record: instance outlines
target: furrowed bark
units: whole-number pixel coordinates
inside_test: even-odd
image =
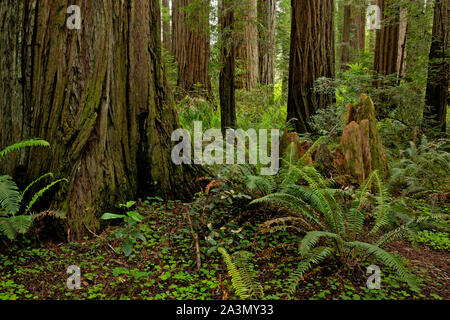
[[[9,158],[4,169],[13,174],[24,170],[24,184],[46,172],[53,172],[59,177],[67,177],[71,183],[61,186],[51,201],[51,207],[67,211],[69,227],[72,237],[77,238],[84,234],[86,227],[95,231],[99,226],[98,215],[120,203],[145,194],[159,195],[168,198],[192,196],[194,168],[173,166],[171,159],[171,133],[179,127],[172,100],[167,94],[165,77],[161,63],[161,20],[159,0],[143,1],[138,0],[58,1],[45,0],[23,1],[4,0],[0,4],[0,25],[0,39],[6,44],[0,52],[1,75],[0,92],[8,92],[6,97],[0,97],[1,148],[14,142],[32,137],[40,137],[50,142],[53,148],[22,151],[20,155]],[[82,30],[70,30],[66,27],[67,9],[69,5],[79,5],[82,13]]]

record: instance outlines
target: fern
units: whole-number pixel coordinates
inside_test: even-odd
[[[0,159],[4,157],[9,153],[26,147],[39,147],[37,146],[46,147],[50,147],[50,145],[47,141],[38,139],[31,139],[29,140],[23,141],[12,145],[5,148],[4,150],[0,151]]]
[[[20,207],[20,199],[21,195],[18,187],[15,183],[10,176],[0,176],[0,207],[10,214],[14,215],[19,211]]]
[[[44,193],[45,193],[49,190],[55,185],[62,182],[70,182],[66,179],[64,178],[55,181],[49,184],[45,187],[40,190],[33,195],[32,199],[28,205],[25,210],[25,213],[29,213],[31,209],[37,201],[38,199],[42,197]]]
[[[247,286],[242,273],[234,263],[232,258],[227,252],[224,248],[218,248],[219,253],[221,253],[228,270],[228,272],[231,278],[232,285],[236,292],[239,297],[243,299],[247,299],[250,297],[250,293],[251,289]]]

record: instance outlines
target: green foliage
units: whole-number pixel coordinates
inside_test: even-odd
[[[243,251],[237,252],[231,257],[224,248],[219,248],[218,251],[222,256],[227,267],[229,275],[230,275],[233,287],[240,298],[245,299],[253,297],[263,297],[263,290],[257,279],[257,275],[250,261],[253,256],[251,253]]]
[[[282,186],[278,192],[274,193],[253,201],[252,204],[267,203],[277,205],[281,204],[291,208],[292,214],[302,222],[298,228],[308,231],[299,246],[299,252],[302,258],[296,271],[292,273],[289,282],[288,294],[294,294],[299,281],[313,266],[321,263],[328,258],[338,258],[344,266],[360,260],[365,260],[369,256],[374,256],[387,266],[395,270],[401,279],[409,284],[412,289],[417,290],[417,286],[412,274],[406,270],[399,259],[381,248],[384,244],[405,234],[417,221],[412,221],[394,230],[387,232],[382,231],[389,226],[388,205],[385,201],[386,193],[377,172],[373,172],[369,178],[352,197],[356,197],[353,205],[349,208],[338,199],[349,195],[340,190],[330,189],[329,184],[314,168],[292,166],[293,170],[304,180],[308,182],[308,187],[293,184]],[[376,196],[372,195],[371,191],[374,187],[377,192]]]
[[[423,136],[418,146],[411,141],[408,148],[401,153],[401,158],[393,164],[390,179],[388,185],[389,189],[393,192],[396,190],[403,190],[403,195],[410,195],[421,192],[428,191],[436,191],[448,187],[450,182],[448,174],[450,170],[450,153],[446,151],[449,145],[449,139],[442,139],[435,142],[428,142],[427,138]]]
[[[8,154],[14,151],[27,147],[36,147],[40,146],[45,147],[50,147],[50,144],[46,141],[38,139],[32,139],[24,141],[12,145],[5,148],[4,150],[0,151],[0,159],[4,157]]]
[[[415,240],[416,241],[420,243],[423,243],[431,247],[436,250],[449,251],[450,251],[450,241],[449,234],[445,232],[435,232],[427,230],[422,230],[424,231],[419,231]]]
[[[122,219],[126,223],[125,227],[121,228],[116,231],[115,235],[116,239],[122,240],[122,250],[125,256],[128,257],[132,254],[137,240],[146,241],[145,237],[139,230],[138,224],[144,220],[144,217],[140,215],[137,211],[131,210],[137,202],[131,201],[119,206],[126,209],[126,213],[122,214],[104,213],[101,218],[103,220],[111,220]]]
[[[32,208],[40,198],[54,186],[62,182],[68,182],[68,180],[63,178],[52,182],[36,192],[32,197],[28,204],[23,203],[25,194],[34,187],[47,178],[53,178],[53,174],[47,173],[37,179],[28,185],[21,193],[17,185],[10,176],[0,176],[0,235],[7,236],[10,240],[14,240],[18,234],[24,234],[28,231],[32,224],[34,216],[31,212]],[[33,147],[40,146],[49,147],[48,142],[36,139],[32,139],[12,145],[0,152],[0,159],[9,153],[27,147]],[[24,215],[17,215],[23,205],[24,209]]]

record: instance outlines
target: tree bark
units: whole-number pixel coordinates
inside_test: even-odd
[[[377,30],[376,46],[375,51],[374,69],[379,75],[384,76],[391,75],[398,72],[399,43],[400,19],[400,12],[399,8],[393,6],[394,0],[379,0],[378,5],[380,6],[381,12],[382,26],[380,30]],[[377,88],[382,85],[381,80],[376,82]]]
[[[163,40],[163,44],[165,49],[170,52],[171,48],[171,35],[170,14],[170,0],[162,0],[162,24]]]
[[[79,238],[87,228],[96,231],[99,226],[99,216],[105,210],[114,208],[117,204],[145,194],[159,195],[168,198],[191,196],[194,185],[192,168],[172,165],[171,156],[171,133],[179,126],[172,100],[167,94],[165,78],[161,63],[161,18],[159,0],[144,1],[82,0],[75,1],[82,10],[82,30],[70,30],[66,27],[67,9],[74,1],[31,0],[27,1],[5,0],[0,3],[0,67],[1,71],[0,86],[0,102],[1,148],[14,142],[33,137],[39,137],[51,142],[51,150],[40,149],[22,152],[8,159],[6,168],[11,174],[24,170],[26,183],[46,172],[52,172],[71,181],[52,197],[51,206],[67,212],[70,233],[72,238]]]
[[[450,78],[450,61],[448,44],[450,35],[450,0],[436,0],[434,10],[434,21],[432,41],[429,58],[429,66],[427,86],[426,97],[426,104],[431,108],[423,113],[428,126],[438,128],[441,132],[446,132],[446,120],[449,95],[448,91]]]
[[[300,133],[310,132],[309,119],[317,110],[333,103],[334,98],[334,94],[319,93],[314,90],[317,79],[321,77],[334,78],[335,74],[334,41],[334,0],[328,0],[318,1],[316,0],[292,0],[292,21],[289,82],[288,105],[288,121],[294,121],[296,131]]]
[[[210,45],[209,40],[210,36],[209,25],[209,0],[174,0],[173,5],[173,17],[174,35],[173,48],[178,65],[178,82],[177,86],[183,91],[183,94],[192,94],[208,98],[211,94],[211,82],[208,69],[210,54]]]
[[[221,126],[223,133],[228,128],[235,128],[236,124],[235,95],[235,52],[234,29],[234,9],[233,11],[234,0],[221,0],[220,14],[221,36],[221,68],[219,78],[219,87],[221,114]]]
[[[275,47],[276,25],[276,0],[261,0],[258,2],[259,48],[259,83],[263,85],[270,85],[274,84],[274,69]]]
[[[343,39],[343,45],[341,53],[341,66],[343,70],[347,69],[349,64],[354,62],[357,60],[359,51],[364,50],[365,48],[365,32],[366,20],[364,7],[356,7],[353,5],[344,5],[344,16]]]
[[[259,73],[258,35],[257,16],[257,0],[242,0],[235,3],[235,28],[234,26],[236,45],[236,57],[239,69],[243,72],[237,76],[236,87],[239,89],[251,90],[256,87],[258,83]]]

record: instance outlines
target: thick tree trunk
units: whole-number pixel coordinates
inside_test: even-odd
[[[234,9],[233,11],[234,0],[221,0],[220,14],[221,36],[221,68],[219,78],[219,87],[221,115],[221,126],[223,133],[228,128],[234,128],[236,124],[235,97],[235,56],[234,25]]]
[[[276,0],[261,0],[258,2],[259,48],[259,83],[263,85],[270,85],[274,84],[274,69],[275,47],[276,25]]]
[[[426,95],[426,103],[431,109],[426,110],[424,116],[429,126],[436,127],[446,133],[446,119],[449,94],[448,92],[450,76],[450,61],[448,44],[450,35],[450,0],[436,0],[435,4],[434,13],[433,39],[429,56],[430,60],[429,64],[428,79]]]
[[[379,75],[384,76],[390,75],[398,72],[399,44],[400,18],[400,12],[399,8],[393,6],[394,0],[379,0],[378,5],[380,6],[381,12],[382,26],[380,30],[377,30],[377,35],[375,53],[374,69]],[[381,81],[377,81],[377,86],[381,86]]]
[[[172,45],[175,53],[175,58],[178,63],[178,82],[177,86],[186,94],[194,94],[205,97],[210,97],[211,91],[211,82],[208,69],[210,54],[210,46],[209,39],[210,35],[209,28],[209,0],[174,0],[173,5],[173,20],[174,32],[173,36],[174,40]]]
[[[317,110],[333,103],[334,98],[334,94],[319,93],[314,90],[317,79],[321,77],[334,78],[335,73],[334,42],[334,0],[292,0],[292,24],[291,41],[289,87],[288,102],[288,121],[295,119],[295,128],[299,133],[309,132],[310,128],[309,124],[310,118]]]
[[[236,48],[236,57],[239,69],[243,72],[238,75],[238,79],[236,82],[236,88],[250,90],[256,87],[258,83],[259,71],[258,35],[257,16],[257,0],[242,0],[235,3],[235,40],[237,41]]]
[[[171,35],[170,14],[170,0],[162,0],[162,26],[163,40],[163,44],[165,49],[170,52],[171,48]]]
[[[0,67],[1,71],[0,86],[0,105],[1,147],[31,137],[40,137],[50,142],[53,148],[21,152],[20,156],[10,158],[6,168],[13,173],[24,169],[27,182],[46,172],[52,172],[71,181],[53,197],[52,206],[67,211],[70,235],[76,239],[88,228],[95,231],[99,225],[98,217],[104,210],[114,208],[118,203],[135,198],[142,194],[156,194],[168,198],[192,194],[193,183],[190,168],[174,166],[171,160],[171,133],[178,125],[172,99],[167,95],[165,79],[161,64],[161,19],[159,0],[144,1],[82,0],[75,1],[81,8],[82,20],[81,30],[70,30],[66,27],[67,9],[74,1],[33,0],[27,1],[5,0],[0,3]]]

